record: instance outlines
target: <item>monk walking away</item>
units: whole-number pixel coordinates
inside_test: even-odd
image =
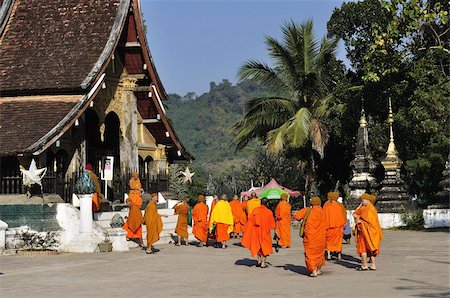
[[[145,210],[144,218],[143,222],[146,226],[147,230],[147,245],[146,254],[152,254],[158,251],[154,248],[153,244],[159,240],[160,234],[163,228],[163,226],[161,218],[162,216],[167,217],[167,215],[162,215],[158,213],[157,206],[156,204],[158,200],[158,196],[155,192],[151,196],[151,200],[147,206]]]
[[[275,210],[276,222],[276,232],[279,239],[279,245],[283,248],[289,248],[291,244],[291,235],[290,231],[291,221],[291,205],[287,201],[288,197],[288,193],[283,193],[280,198],[280,201],[277,206]]]
[[[194,235],[199,241],[199,247],[205,246],[208,239],[208,231],[209,227],[208,222],[208,207],[205,203],[205,195],[198,195],[198,203],[194,207],[192,211],[192,218],[194,223],[192,231]]]
[[[379,224],[378,214],[374,205],[376,201],[376,196],[365,193],[360,197],[361,203],[358,208],[356,208],[353,214],[356,224],[355,233],[357,253],[361,256],[362,262],[361,266],[356,269],[360,271],[376,270],[376,258],[380,252],[381,240],[383,239],[383,235],[380,223]],[[371,263],[370,268],[368,265],[369,258]]]
[[[325,266],[325,257],[324,257],[326,245],[326,229],[325,214],[321,207],[321,201],[319,197],[313,197],[310,201],[310,206],[297,211],[294,217],[297,220],[303,220],[300,229],[300,234],[303,238],[303,242],[305,254],[305,259],[306,267],[309,272],[311,277],[316,277],[322,274],[322,267]]]
[[[332,252],[337,253],[337,259],[341,260],[342,252],[342,244],[344,232],[343,228],[346,224],[347,220],[346,216],[346,211],[343,205],[337,201],[339,197],[339,192],[329,192],[327,195],[328,201],[324,204],[323,209],[325,215],[327,232],[326,233],[326,243],[327,259],[330,260]]]
[[[189,210],[188,199],[184,199],[184,200],[178,203],[173,207],[174,211],[174,215],[178,215],[177,226],[176,224],[175,232],[178,236],[177,246],[181,246],[183,239],[185,242],[185,246],[189,245],[188,240],[188,216]]]
[[[247,219],[238,196],[234,195],[232,200],[230,203],[232,210],[234,222],[233,235],[234,238],[241,238],[242,234],[244,231],[245,226]]]
[[[101,190],[100,183],[97,175],[95,174],[93,170],[93,166],[89,163],[88,163],[85,168],[89,176],[93,182],[95,186],[96,190],[93,194],[92,201],[92,211],[95,212],[99,212],[100,210],[100,205],[102,200],[103,194],[102,196]]]
[[[227,200],[227,195],[223,194],[220,199],[215,206],[212,212],[210,220],[210,231],[215,231],[216,241],[222,248],[226,248],[226,243],[230,238],[230,234],[233,230],[233,224],[234,222],[231,207]]]
[[[133,202],[131,198],[127,198],[126,202],[129,208],[129,212],[127,220],[122,228],[127,232],[126,238],[128,242],[132,239],[137,239],[140,247],[143,247],[142,232],[142,225],[143,219],[140,207]]]
[[[267,268],[267,257],[273,253],[271,231],[276,228],[274,217],[272,211],[267,206],[269,201],[265,197],[261,201],[261,206],[254,209],[247,222],[242,240],[242,245],[250,250],[252,256],[258,255],[257,267]]]
[[[261,205],[260,199],[257,197],[256,192],[252,192],[251,195],[251,199],[249,200],[248,201],[246,205],[247,211],[247,215],[249,218],[253,210]]]
[[[136,205],[140,208],[142,207],[142,198],[141,194],[143,190],[139,177],[139,176],[137,172],[133,172],[132,171],[131,176],[129,183],[130,192],[129,193],[129,197],[133,202]]]

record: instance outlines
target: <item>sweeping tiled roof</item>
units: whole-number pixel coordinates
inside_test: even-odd
[[[35,94],[41,90],[60,92],[64,90],[79,90],[82,83],[91,71],[99,58],[106,45],[117,14],[120,0],[19,0],[15,0],[7,24],[3,33],[0,37],[0,94],[12,94],[16,93],[29,94]]]
[[[81,95],[56,95],[54,96],[40,96],[6,97],[1,98],[0,103],[0,152],[5,155],[26,152],[28,147],[34,144],[43,136],[54,127],[67,115],[77,101],[78,102],[83,96]]]

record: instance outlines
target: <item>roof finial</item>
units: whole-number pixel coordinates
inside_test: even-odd
[[[367,123],[365,115],[364,104],[364,98],[362,98],[362,107],[361,111],[360,122],[359,120],[360,127],[366,127]]]
[[[388,119],[390,134],[390,140],[387,151],[386,153],[388,157],[396,157],[397,155],[396,147],[394,141],[393,127],[394,119],[392,109],[391,97],[389,97],[389,108]]]

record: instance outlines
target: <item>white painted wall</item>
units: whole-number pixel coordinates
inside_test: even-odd
[[[424,220],[425,222],[424,227],[427,228],[435,228],[450,227],[450,209],[427,209],[423,211]]]
[[[8,224],[0,220],[0,252],[5,250],[6,238],[6,233],[5,233],[8,226]]]

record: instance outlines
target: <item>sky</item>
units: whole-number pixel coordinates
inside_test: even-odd
[[[318,0],[314,1],[292,0],[157,0],[141,0],[141,8],[147,27],[147,37],[151,53],[157,70],[167,93],[176,93],[183,95],[192,91],[199,95],[209,91],[209,83],[214,80],[217,84],[226,78],[234,84],[238,79],[237,74],[241,65],[248,59],[255,59],[270,63],[263,37],[268,35],[281,40],[281,27],[285,21],[293,20],[299,23],[305,22],[309,19],[313,19],[315,35],[321,38],[326,34],[326,25],[335,7],[340,7],[343,1],[339,0]],[[345,61],[345,50],[341,43],[338,50],[338,58]]]

